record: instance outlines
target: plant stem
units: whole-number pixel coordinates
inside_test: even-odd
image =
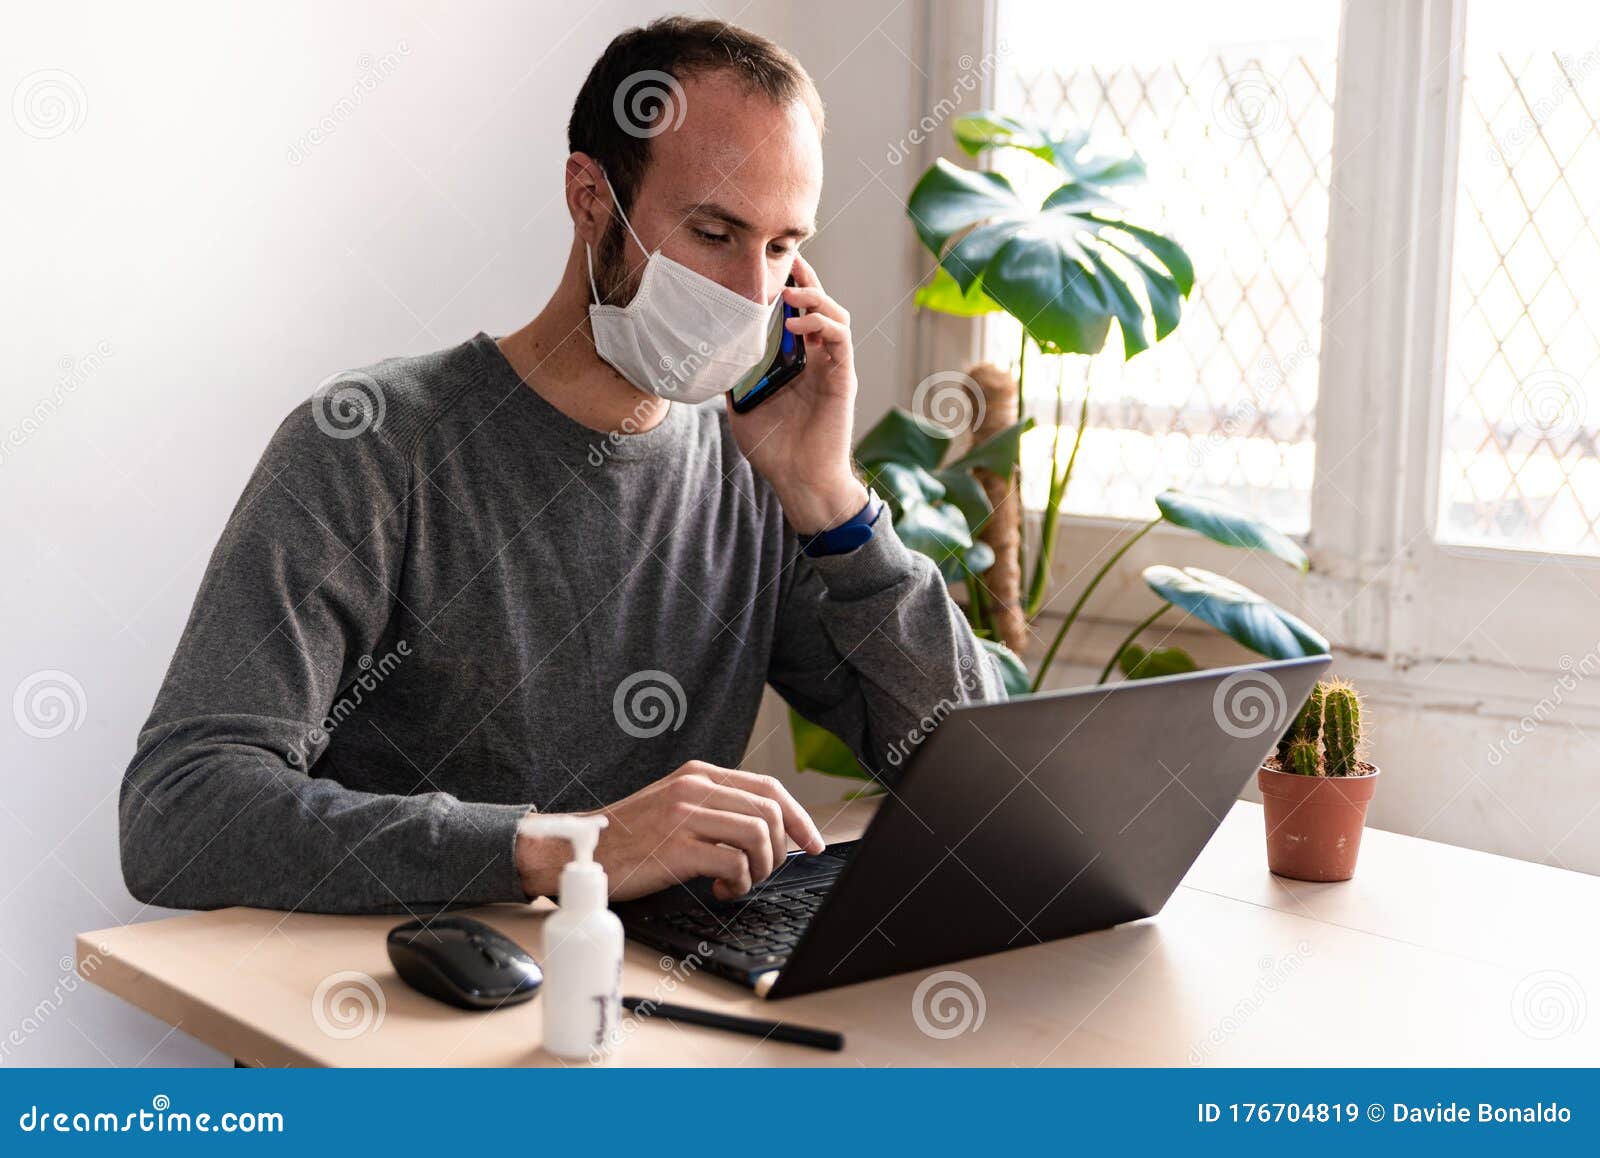
[[[1039,545],[1024,607],[1024,615],[1030,619],[1036,616],[1042,601],[1039,596],[1042,586],[1042,574],[1048,568],[1054,545],[1054,523],[1058,520],[1059,510],[1057,468],[1062,420],[1062,384],[1058,376],[1055,391],[1055,410],[1050,460],[1050,481],[1047,490],[1047,502],[1041,518]]]
[[[1097,685],[1105,682],[1120,656],[1127,647],[1134,642],[1139,635],[1151,625],[1173,605],[1169,601],[1164,603],[1152,614],[1135,626],[1114,651],[1096,681]]]
[[[1026,533],[1025,508],[1023,504],[1023,480],[1022,455],[1019,449],[1014,469],[1014,489],[1019,523],[1017,549],[1017,573],[1019,577],[1028,574],[1025,555]],[[1028,337],[1025,327],[1021,334],[1016,375],[1017,383],[1018,421],[1026,419],[1027,401],[1024,372]]]
[[[1077,429],[1066,467],[1058,476],[1055,472],[1060,432],[1061,383],[1057,383],[1057,409],[1056,430],[1051,459],[1052,477],[1049,496],[1041,525],[1040,549],[1030,583],[1025,612],[1029,618],[1036,616],[1043,603],[1059,525],[1060,512],[1086,429],[1090,397],[1090,382],[1085,378]]]
[[[1086,430],[1089,407],[1090,386],[1086,377],[1080,412],[1078,426],[1067,464],[1062,476],[1061,487],[1063,497],[1072,474]]]
[[[1135,543],[1162,521],[1162,516],[1158,515],[1125,540],[1115,553],[1101,566],[1081,593],[1064,619],[1042,661],[1031,690],[1037,691],[1052,663],[1065,637],[1091,595],[1102,580]]]
[[[969,604],[969,619],[975,629],[986,628],[992,633],[993,624],[988,623],[988,612],[983,593],[983,585],[977,574],[966,568],[964,576],[968,592]]]

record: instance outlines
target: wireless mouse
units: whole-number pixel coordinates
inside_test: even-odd
[[[429,920],[415,920],[392,929],[387,936],[388,957],[402,980],[425,995],[463,1009],[486,1010],[520,1003],[533,997],[542,981],[542,971],[532,958],[513,941],[485,923],[466,917],[443,916]]]

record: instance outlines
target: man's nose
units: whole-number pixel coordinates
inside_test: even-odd
[[[784,278],[772,269],[764,254],[757,254],[755,258],[742,260],[733,280],[724,283],[726,287],[757,303],[765,305],[774,301],[784,285]]]

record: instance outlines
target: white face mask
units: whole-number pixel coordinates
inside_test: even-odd
[[[588,308],[597,354],[636,387],[650,394],[690,404],[702,403],[730,390],[759,363],[767,358],[773,312],[781,310],[781,296],[770,305],[755,302],[656,252],[650,252],[635,298],[625,307],[602,304],[594,280],[592,253],[586,243],[586,257],[595,303]],[[630,235],[645,249],[619,205],[612,189],[613,200]]]

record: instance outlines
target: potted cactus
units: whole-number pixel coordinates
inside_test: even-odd
[[[1354,873],[1369,802],[1375,791],[1379,769],[1361,758],[1365,745],[1360,697],[1350,684],[1337,680],[1317,683],[1280,741],[1277,750],[1258,771],[1258,785],[1263,795],[1269,868],[1277,876],[1320,882],[1348,880]]]

